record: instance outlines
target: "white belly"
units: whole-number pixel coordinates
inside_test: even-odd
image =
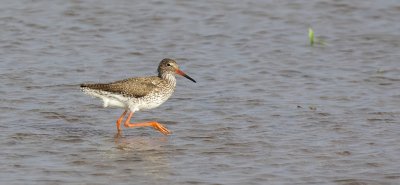
[[[126,108],[128,107],[128,105],[122,101],[118,99],[111,98],[105,97],[102,98],[103,102],[103,106],[106,107],[111,107]]]
[[[91,96],[102,99],[103,101],[103,106],[106,107],[115,107],[127,109],[129,104],[128,103],[129,99],[121,95],[119,95],[103,91],[89,89],[87,88],[82,88],[83,92]]]
[[[140,98],[136,104],[138,110],[147,110],[155,108],[159,106],[169,99],[169,98],[172,94],[173,91],[169,92],[171,93],[165,93],[162,95],[156,96],[158,95],[151,94],[147,96]]]
[[[109,92],[89,89],[83,89],[84,92],[89,95],[95,97],[102,99],[104,108],[105,107],[115,107],[119,108],[128,109],[133,112],[141,110],[147,110],[155,108],[159,106],[163,103],[172,95],[173,91],[170,92],[159,96],[151,95],[139,98],[132,98],[124,96],[118,94],[114,94]]]

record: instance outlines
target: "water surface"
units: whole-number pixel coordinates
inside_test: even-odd
[[[400,90],[400,23],[400,3],[396,1],[299,1],[293,2],[271,1],[170,1],[78,1],[17,1],[5,0],[0,7],[0,142],[0,184],[287,184],[396,184],[400,182]],[[166,137],[150,128],[124,129],[122,138],[115,138],[115,121],[123,110],[101,108],[102,103],[81,93],[77,84],[84,82],[108,82],[134,76],[154,75],[159,61],[167,57],[175,58],[185,72],[199,82],[195,84],[184,78],[178,77],[178,87],[173,97],[159,108],[135,114],[135,121],[156,120],[166,125],[174,134]],[[307,30],[310,26],[327,44],[313,47],[308,46]]]

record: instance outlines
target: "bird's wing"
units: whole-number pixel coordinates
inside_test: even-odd
[[[145,96],[155,89],[158,82],[158,77],[154,76],[155,77],[148,77],[144,78],[142,77],[134,78],[130,78],[106,84],[82,84],[81,87],[110,92],[133,97],[138,98]]]

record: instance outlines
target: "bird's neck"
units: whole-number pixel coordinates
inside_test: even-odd
[[[169,83],[167,84],[169,84],[175,87],[176,85],[176,79],[174,75],[174,73],[170,72],[166,72],[164,73],[159,73],[159,77],[163,79]]]

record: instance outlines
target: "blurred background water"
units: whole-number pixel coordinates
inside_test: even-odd
[[[1,1],[0,8],[0,149],[0,184],[274,184],[398,184],[400,180],[400,53],[400,2],[396,0],[368,1],[273,1],[250,0],[238,1],[140,1],[118,0],[114,1],[76,0],[57,1],[41,0]],[[154,75],[159,61],[167,56],[176,59],[184,71],[199,82],[195,84],[178,76],[178,87],[173,97],[159,108],[136,114],[135,120],[156,120],[165,124],[174,134],[165,137],[150,128],[124,129],[123,138],[115,139],[115,121],[123,111],[118,109],[103,109],[99,100],[90,98],[80,92],[77,84],[85,82],[109,82],[129,77]],[[313,28],[316,36],[322,37],[326,44],[312,47],[308,45],[307,30]]]

